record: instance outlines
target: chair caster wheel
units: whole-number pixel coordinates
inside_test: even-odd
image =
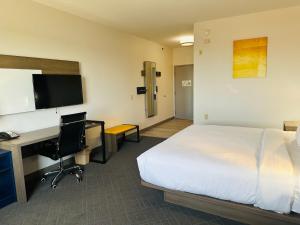
[[[82,180],[81,179],[77,179],[77,181],[76,181],[78,184],[82,182]]]
[[[81,183],[82,181],[82,175],[76,173],[75,175],[76,177],[77,183]]]
[[[78,183],[78,184],[82,182],[82,178],[77,178],[76,182]]]
[[[56,189],[57,185],[53,184],[55,185],[51,185],[51,186],[53,190]]]
[[[43,178],[42,176],[41,181],[43,184],[46,180],[46,178],[44,177]]]

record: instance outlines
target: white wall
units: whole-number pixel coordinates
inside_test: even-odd
[[[87,110],[89,119],[105,120],[107,127],[122,123],[138,123],[143,128],[173,116],[173,95],[172,50],[156,43],[114,30],[80,18],[30,1],[2,0],[0,11],[0,54],[17,55],[79,61],[84,82],[86,104],[79,106],[60,108],[57,114],[55,109],[41,110],[34,112],[4,116],[0,116],[0,130],[14,130],[18,132],[23,132],[58,125],[60,114],[64,114]],[[156,80],[159,86],[158,101],[158,115],[152,118],[146,119],[144,109],[144,95],[136,95],[136,87],[144,84],[140,71],[144,68],[142,63],[147,60],[156,62],[158,70],[162,72],[162,76]],[[43,167],[49,165],[51,161],[40,158],[37,167]],[[27,173],[33,171],[32,167],[28,169],[33,162],[25,164]]]
[[[173,50],[173,65],[189,65],[194,63],[194,57],[193,50],[193,46],[189,46],[185,47],[181,47],[175,48]]]
[[[194,118],[196,123],[225,124],[282,128],[282,124],[284,120],[299,120],[300,116],[300,35],[299,23],[300,19],[300,7],[290,8],[216,20],[199,23],[194,25],[195,39],[194,64],[195,68],[194,111]],[[267,79],[232,79],[232,70],[233,40],[252,38],[263,36],[269,36]],[[210,29],[210,43],[205,44],[205,40],[204,32]],[[208,120],[204,120],[204,114],[208,114]]]

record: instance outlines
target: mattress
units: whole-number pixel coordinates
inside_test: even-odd
[[[294,182],[294,174],[292,162],[288,152],[285,147],[285,137],[282,132],[278,130],[240,127],[220,126],[208,126],[192,125],[147,151],[138,157],[137,160],[141,178],[146,182],[169,189],[203,195],[225,200],[254,205],[261,208],[286,213],[290,211],[293,198]],[[274,188],[275,184],[279,188]]]

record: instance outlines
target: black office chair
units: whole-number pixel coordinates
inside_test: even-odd
[[[66,115],[61,117],[60,131],[59,137],[51,142],[45,144],[44,148],[39,151],[39,154],[45,156],[54,160],[60,160],[58,170],[48,172],[43,175],[42,181],[45,181],[49,175],[55,175],[51,183],[51,188],[55,189],[59,180],[64,174],[68,172],[74,174],[76,177],[78,182],[81,182],[82,178],[82,171],[81,167],[77,165],[73,165],[70,167],[64,167],[63,162],[63,157],[76,153],[82,150],[85,146],[85,128],[86,112],[74,114]]]

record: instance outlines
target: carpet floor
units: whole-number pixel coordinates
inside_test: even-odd
[[[164,202],[162,192],[146,188],[140,185],[140,179],[136,161],[136,157],[153,146],[163,141],[163,139],[147,137],[143,137],[140,143],[124,143],[120,151],[112,156],[112,158],[104,165],[91,163],[85,167],[83,183],[77,184],[74,176],[68,175],[63,178],[55,190],[50,189],[50,180],[45,183],[39,183],[35,189],[27,204],[20,204],[14,203],[4,208],[0,209],[0,224],[3,225],[201,225],[238,225],[239,223],[189,209],[177,206]]]

